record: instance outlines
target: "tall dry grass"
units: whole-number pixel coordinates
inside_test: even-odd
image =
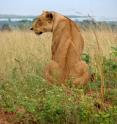
[[[51,42],[52,36],[50,33],[46,33],[40,36],[35,35],[33,32],[23,31],[13,31],[11,32],[0,32],[0,75],[4,75],[4,76],[8,77],[13,69],[22,66],[24,73],[28,72],[31,68],[32,71],[35,71],[35,68],[32,68],[36,65],[35,64],[41,63],[42,65],[50,60],[51,52]],[[109,56],[111,52],[111,47],[115,45],[117,42],[117,37],[116,32],[112,32],[112,31],[108,29],[104,30],[95,30],[95,34],[94,31],[91,29],[85,31],[81,31],[85,41],[85,48],[84,52],[89,54],[93,59],[94,61],[91,63],[95,65],[97,60],[95,60],[95,57],[98,53],[100,54],[98,49],[97,47],[99,44],[101,55],[103,55],[109,57]],[[97,38],[98,40],[98,45],[97,42]],[[96,32],[96,37],[95,35]]]
[[[99,74],[101,82],[100,93],[101,96],[103,101],[104,101],[105,89],[105,77],[103,65],[104,61],[103,63],[103,57],[110,58],[111,58],[112,48],[117,42],[117,37],[116,32],[113,32],[111,28],[107,26],[100,26],[98,30],[93,27],[90,30],[89,28],[89,32],[85,33],[85,32],[82,34],[86,34],[84,36],[87,41],[86,43],[87,43],[86,49],[88,49],[88,51],[87,51],[92,58],[92,63],[91,63],[92,65],[90,66],[94,66],[96,70],[97,73]],[[93,41],[94,42],[89,42],[89,41]]]
[[[51,34],[45,34],[39,37],[33,33],[24,31],[14,31],[10,32],[0,32],[0,74],[8,77],[11,72],[16,66],[16,69],[19,65],[20,64],[24,70],[23,70],[25,73],[29,71],[31,68],[34,72],[35,71],[33,67],[34,65],[38,63],[42,63],[43,64],[44,62],[49,60],[50,56],[50,50],[51,38]]]

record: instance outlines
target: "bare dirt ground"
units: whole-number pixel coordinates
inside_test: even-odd
[[[0,124],[14,124],[9,122],[12,121],[13,117],[14,119],[15,113],[10,112],[6,112],[1,109],[0,110]]]

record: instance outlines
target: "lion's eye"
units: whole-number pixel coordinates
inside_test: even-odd
[[[39,22],[39,25],[42,26],[44,24],[41,22]]]
[[[38,19],[38,23],[41,27],[43,23],[42,23],[41,19]]]

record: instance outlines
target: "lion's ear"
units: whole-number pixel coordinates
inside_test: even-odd
[[[46,18],[50,21],[53,20],[53,14],[51,12],[47,12],[46,14]]]

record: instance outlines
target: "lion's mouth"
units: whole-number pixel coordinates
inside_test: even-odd
[[[38,35],[39,35],[43,33],[44,32],[34,32]]]

